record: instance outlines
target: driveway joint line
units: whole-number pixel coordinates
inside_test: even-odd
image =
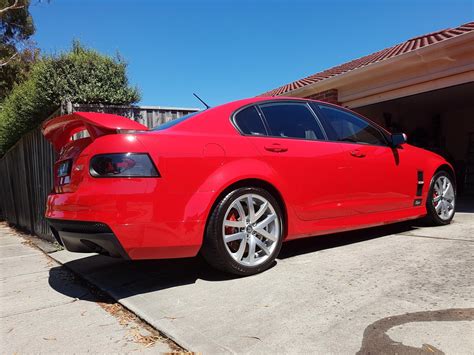
[[[35,253],[33,254],[27,254],[14,256],[6,257],[0,257],[0,261],[7,260],[12,260],[12,259],[28,257],[37,256],[41,254]]]
[[[0,319],[5,319],[9,317],[27,314],[36,312],[44,310],[62,306],[70,304],[75,302],[79,299],[73,299],[67,302],[60,303],[34,309],[7,315],[4,315],[0,316]]]
[[[448,240],[453,241],[458,241],[474,243],[474,240],[463,239],[453,238],[438,237],[432,236],[428,236],[420,235],[405,233],[399,233],[399,235],[401,235],[413,237],[427,238],[432,239]]]
[[[0,281],[5,281],[13,278],[25,276],[38,274],[41,273],[48,273],[49,275],[49,271],[47,270],[41,270],[37,271],[26,273],[19,274],[7,276],[0,278]]]

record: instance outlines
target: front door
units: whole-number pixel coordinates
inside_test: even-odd
[[[371,213],[403,209],[413,206],[413,195],[416,190],[417,176],[416,167],[404,158],[403,148],[394,148],[389,145],[387,139],[378,127],[350,112],[329,105],[319,104],[318,106],[323,126],[330,140],[338,141],[346,161],[347,172],[350,177],[347,187],[347,195],[344,204],[356,214],[361,213]]]

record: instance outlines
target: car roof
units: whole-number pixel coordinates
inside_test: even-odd
[[[266,102],[289,101],[315,102],[351,111],[340,106],[317,100],[303,98],[279,96],[277,97],[255,97],[238,100],[230,102],[201,111],[189,119],[179,123],[168,130],[173,131],[192,131],[198,133],[208,133],[211,131],[215,133],[235,133],[239,134],[237,130],[231,122],[230,117],[238,110],[248,105]],[[388,133],[384,128],[369,119],[354,112],[353,113],[362,117],[383,130]],[[221,119],[224,117],[228,117],[230,119]]]
[[[166,130],[175,132],[182,131],[187,131],[200,132],[204,133],[209,131],[225,133],[238,133],[234,126],[230,123],[230,119],[222,119],[222,117],[226,117],[230,118],[234,112],[248,105],[255,104],[261,102],[271,102],[288,100],[297,101],[308,101],[305,99],[290,97],[254,97],[234,101],[213,107],[207,109],[199,112],[193,116]]]

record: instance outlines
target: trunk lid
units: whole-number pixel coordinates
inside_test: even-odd
[[[43,134],[47,140],[51,142],[58,154],[58,158],[54,165],[54,192],[58,193],[75,191],[78,185],[82,181],[84,174],[89,170],[86,166],[88,158],[80,153],[96,139],[105,135],[125,133],[132,133],[136,131],[145,131],[149,129],[146,126],[125,117],[111,114],[87,112],[76,112],[74,113],[54,118],[44,122],[41,128]]]

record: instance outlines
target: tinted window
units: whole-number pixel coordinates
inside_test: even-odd
[[[236,114],[235,119],[236,124],[244,134],[259,135],[266,135],[266,131],[263,123],[259,114],[254,106],[246,108]]]
[[[327,106],[319,105],[320,110],[324,113],[323,124],[329,139],[336,141],[343,141],[379,145],[385,145],[386,141],[382,133],[365,121],[358,117],[345,111],[335,108]]]
[[[174,126],[192,117],[201,112],[202,111],[197,111],[199,112],[193,112],[176,119],[173,119],[167,122],[161,124],[151,129],[154,130],[163,130]]]
[[[295,138],[314,140],[320,139],[323,140],[324,136],[320,127],[314,116],[306,104],[294,103],[274,103],[260,106],[269,127],[271,136]]]

